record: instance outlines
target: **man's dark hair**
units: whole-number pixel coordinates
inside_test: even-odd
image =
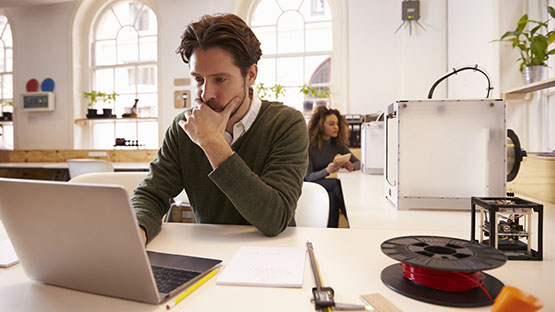
[[[262,54],[260,47],[260,43],[251,29],[241,18],[233,14],[219,14],[217,15],[205,15],[197,22],[190,23],[186,28],[181,38],[181,42],[176,52],[181,55],[182,60],[188,64],[194,49],[198,48],[203,49],[207,49],[216,47],[224,49],[232,55],[234,62],[240,69],[243,76],[246,76],[248,70],[252,64],[257,64]]]

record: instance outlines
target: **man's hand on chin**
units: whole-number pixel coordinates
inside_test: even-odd
[[[215,169],[233,153],[233,151],[226,140],[224,134],[226,127],[231,115],[241,103],[240,97],[234,97],[224,108],[221,112],[216,112],[209,107],[206,103],[201,103],[194,109],[185,113],[186,120],[180,120],[179,124],[193,142],[198,145],[203,149],[213,168]],[[197,98],[196,102],[201,102]]]

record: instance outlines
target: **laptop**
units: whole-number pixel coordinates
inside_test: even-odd
[[[0,178],[0,218],[23,268],[29,278],[44,283],[87,292],[155,304],[159,304],[196,282],[221,264],[221,260],[146,251],[139,230],[137,221],[126,192],[122,187],[115,185],[84,184],[59,182]]]

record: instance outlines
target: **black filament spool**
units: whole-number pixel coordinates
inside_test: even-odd
[[[503,252],[489,246],[455,238],[432,236],[405,236],[387,240],[381,244],[382,252],[394,259],[413,266],[434,270],[454,272],[475,272],[495,268],[504,264],[507,258]],[[484,273],[483,287],[491,296],[491,301],[480,287],[463,292],[450,292],[438,290],[417,284],[404,277],[402,273],[401,264],[397,263],[386,267],[381,274],[381,279],[387,287],[410,298],[429,303],[446,306],[461,307],[475,307],[491,305],[503,287],[503,283],[491,275]]]

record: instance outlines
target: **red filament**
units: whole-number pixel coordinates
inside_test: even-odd
[[[480,272],[454,272],[434,270],[418,267],[403,263],[401,263],[402,269],[402,274],[408,279],[418,284],[438,290],[450,292],[464,292],[475,288],[480,287],[488,297],[491,302],[492,298],[483,286],[484,275]]]

